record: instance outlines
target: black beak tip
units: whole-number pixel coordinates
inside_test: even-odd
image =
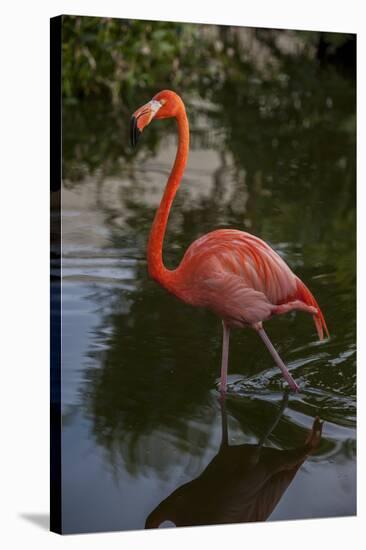
[[[137,120],[134,114],[131,118],[130,127],[130,138],[131,146],[134,147],[136,146],[138,141],[141,134],[141,132],[137,126]]]

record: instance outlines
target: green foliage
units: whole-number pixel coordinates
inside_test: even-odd
[[[245,84],[249,74],[255,72],[268,79],[278,70],[284,60],[291,58],[318,58],[341,64],[352,62],[354,35],[297,31],[285,31],[163,22],[72,16],[64,16],[62,45],[63,63],[63,94],[67,103],[73,103],[84,98],[110,98],[114,104],[127,104],[151,91],[168,87],[191,91],[210,96],[228,79]]]
[[[82,98],[109,97],[114,104],[118,104],[122,97],[124,105],[147,91],[170,87],[188,86],[200,57],[199,42],[200,38],[199,27],[195,25],[185,25],[177,23],[155,22],[101,18],[64,16],[63,23],[63,91],[65,101],[72,102]]]

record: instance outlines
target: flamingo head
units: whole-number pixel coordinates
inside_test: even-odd
[[[148,102],[134,112],[131,118],[130,131],[130,137],[132,146],[136,145],[139,138],[144,129],[154,118],[159,119],[175,117],[179,116],[180,113],[185,111],[184,105],[182,99],[174,92],[169,90],[165,90],[158,93]]]

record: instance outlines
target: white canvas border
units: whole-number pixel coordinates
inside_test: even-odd
[[[1,434],[0,472],[1,480],[0,514],[2,527],[0,533],[3,548],[20,548],[30,545],[40,550],[66,545],[70,548],[119,548],[124,547],[181,548],[207,546],[220,549],[225,545],[265,547],[302,548],[329,546],[333,548],[359,547],[365,520],[364,496],[361,488],[366,486],[362,465],[365,461],[365,440],[362,436],[365,424],[364,373],[365,346],[363,342],[365,291],[362,283],[365,279],[365,208],[366,84],[366,33],[361,2],[336,3],[329,0],[308,0],[302,3],[280,0],[276,2],[260,1],[244,3],[231,0],[216,4],[186,0],[182,2],[135,0],[129,4],[110,0],[76,0],[45,2],[23,2],[15,0],[2,8],[0,107],[1,111],[2,161],[0,165],[2,261],[1,274],[2,301],[1,316],[2,323],[0,424]],[[278,28],[310,29],[358,33],[358,322],[359,332],[358,353],[358,459],[359,497],[357,518],[317,520],[183,529],[151,532],[132,532],[60,537],[41,528],[23,516],[48,514],[49,399],[48,247],[49,127],[49,17],[64,13],[229,24]]]

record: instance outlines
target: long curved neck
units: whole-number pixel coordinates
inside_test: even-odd
[[[153,222],[149,238],[147,251],[148,269],[150,276],[163,286],[169,286],[170,277],[173,272],[165,267],[163,261],[163,243],[170,211],[175,196],[183,174],[188,156],[189,146],[189,125],[185,110],[182,108],[178,113],[176,117],[178,125],[178,147],[174,164],[167,182],[163,196]]]

